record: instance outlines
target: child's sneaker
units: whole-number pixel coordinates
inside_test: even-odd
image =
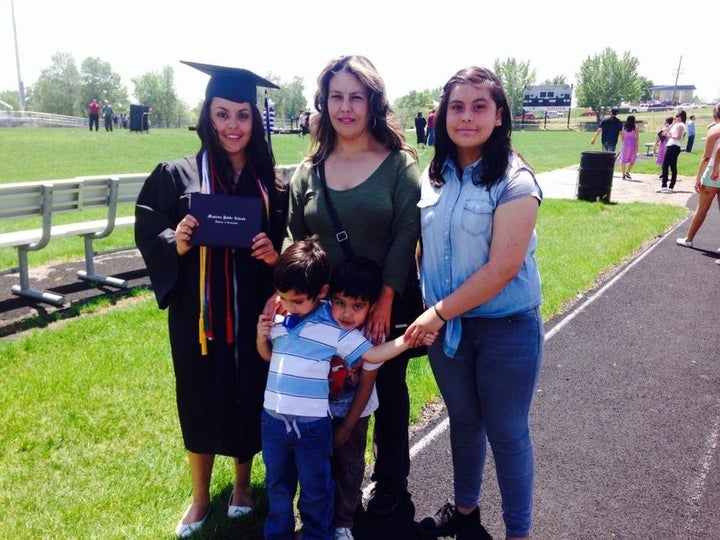
[[[334,536],[334,540],[355,540],[350,529],[346,527],[339,527],[335,529]]]

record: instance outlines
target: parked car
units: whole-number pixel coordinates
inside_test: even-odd
[[[546,118],[559,118],[565,115],[560,111],[554,110],[549,110],[545,111]]]
[[[519,121],[537,120],[535,114],[530,112],[529,112],[524,113],[515,115],[514,120]]]
[[[671,102],[664,101],[666,102],[659,102],[651,104],[648,108],[648,111],[670,111],[674,109],[674,107]]]

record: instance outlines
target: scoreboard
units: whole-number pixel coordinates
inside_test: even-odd
[[[524,110],[566,110],[571,107],[572,85],[540,85],[538,86],[529,86],[525,87],[523,98],[523,106]]]

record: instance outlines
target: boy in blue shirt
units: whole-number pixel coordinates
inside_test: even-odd
[[[335,498],[334,511],[335,540],[353,540],[352,530],[356,510],[361,501],[361,489],[365,468],[365,455],[369,418],[379,405],[375,387],[377,369],[383,364],[358,361],[352,364],[336,356],[332,359],[330,369],[330,411],[333,418],[334,447],[332,460]],[[344,329],[361,329],[370,311],[379,298],[383,285],[381,268],[373,261],[364,257],[355,257],[336,266],[330,277],[329,289],[332,317]]]
[[[402,336],[374,347],[355,326],[355,319],[338,314],[339,322],[334,319],[331,303],[321,301],[329,292],[329,266],[326,255],[315,239],[296,241],[282,253],[274,270],[274,285],[282,306],[289,314],[279,323],[264,314],[260,314],[257,331],[257,348],[261,357],[270,362],[261,427],[263,457],[266,467],[266,485],[269,502],[269,510],[264,529],[265,540],[293,540],[295,526],[293,502],[298,482],[300,486],[298,508],[303,525],[303,540],[333,540],[334,485],[331,466],[333,439],[328,379],[332,357],[341,357],[349,367],[364,361],[379,364],[407,350],[410,346]],[[364,402],[348,409],[359,416],[365,406]],[[435,336],[429,335],[424,340],[432,342]]]

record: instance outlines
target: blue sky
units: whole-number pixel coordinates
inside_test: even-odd
[[[610,46],[621,55],[627,50],[640,60],[639,73],[659,85],[672,85],[682,56],[678,84],[696,85],[696,95],[706,100],[720,99],[720,79],[712,66],[717,64],[711,24],[714,15],[697,10],[689,16],[669,14],[647,3],[606,0],[584,8],[580,3],[563,0],[547,3],[524,0],[488,3],[453,0],[432,3],[379,1],[345,2],[326,0],[275,0],[246,2],[222,0],[182,3],[153,0],[119,0],[115,3],[86,0],[13,0],[22,79],[25,86],[32,86],[55,52],[72,53],[78,67],[86,57],[97,57],[111,64],[131,93],[131,79],[169,64],[175,69],[176,91],[190,105],[202,99],[207,77],[180,63],[181,59],[250,68],[262,75],[272,74],[289,83],[296,75],[304,79],[308,99],[312,94],[318,74],[330,58],[350,53],[367,55],[383,74],[391,101],[412,91],[441,86],[457,69],[472,64],[491,67],[495,59],[513,58],[530,63],[537,73],[537,82],[562,74],[572,85],[583,61]],[[10,0],[0,0],[0,90],[18,89]]]

